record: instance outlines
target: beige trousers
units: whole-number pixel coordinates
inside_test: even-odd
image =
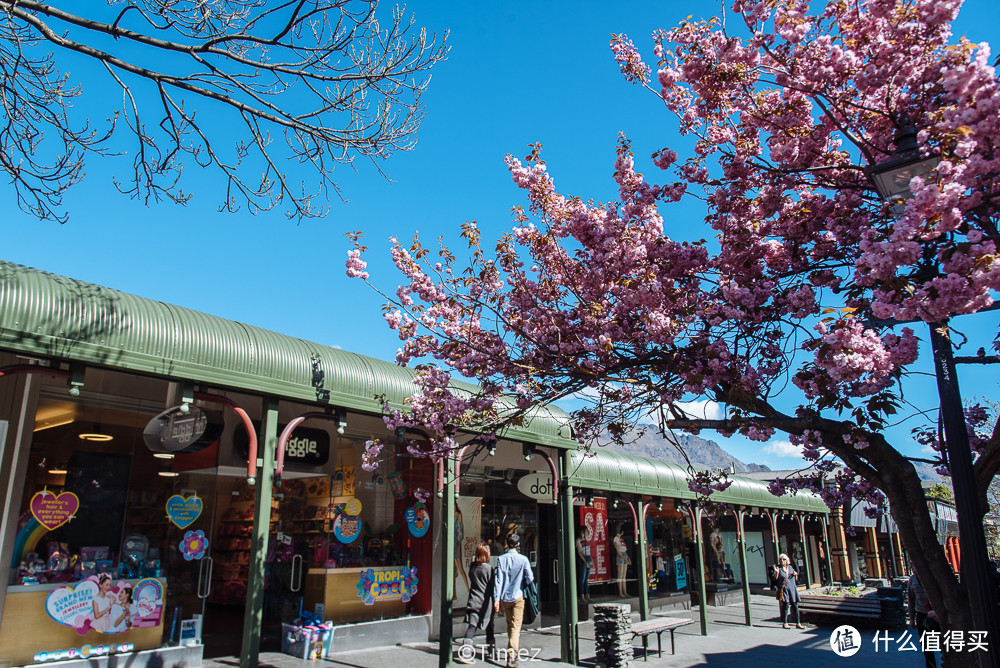
[[[524,598],[522,597],[513,602],[501,601],[501,607],[505,616],[507,627],[509,656],[516,664],[521,629],[523,621],[524,605],[525,605]]]

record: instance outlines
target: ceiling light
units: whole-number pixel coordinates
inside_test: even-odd
[[[108,434],[96,433],[79,433],[79,438],[83,440],[95,442],[107,442],[113,440],[113,436]]]
[[[155,458],[171,460],[176,456],[172,453],[153,453],[153,457]]]
[[[179,473],[178,472],[166,471],[161,471],[157,474],[162,477],[178,477]]]
[[[61,468],[54,468],[47,471],[49,474],[56,475],[64,475],[68,473],[67,469]]]

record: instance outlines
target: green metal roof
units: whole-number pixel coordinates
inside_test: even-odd
[[[695,499],[699,496],[688,487],[686,470],[677,464],[613,451],[607,448],[597,448],[590,454],[580,451],[570,452],[569,482],[573,487],[616,492],[641,494],[689,500]],[[710,498],[715,501],[733,505],[816,513],[829,513],[828,508],[820,498],[814,495],[776,496],[770,493],[766,485],[759,481],[733,476],[732,483],[726,491],[713,493]]]
[[[0,260],[0,347],[18,353],[123,370],[175,380],[183,380],[259,395],[267,395],[314,404],[327,404],[377,414],[382,410],[374,396],[384,394],[389,403],[398,406],[414,391],[412,370],[387,362],[84,282],[6,262]],[[505,437],[554,447],[575,447],[566,414],[556,407],[539,407],[526,427],[507,430]],[[455,382],[456,388],[475,391],[473,384]],[[314,359],[323,375],[314,379]]]

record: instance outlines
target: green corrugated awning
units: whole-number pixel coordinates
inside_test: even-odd
[[[699,496],[688,488],[686,470],[678,464],[617,452],[610,447],[601,447],[590,453],[579,451],[570,452],[571,469],[567,472],[570,485],[578,488],[691,500]],[[725,504],[814,513],[829,513],[828,507],[817,495],[801,493],[795,496],[774,496],[763,482],[731,475],[732,485],[725,491],[712,494],[711,499]]]
[[[256,395],[269,395],[316,405],[331,405],[374,414],[382,413],[375,395],[383,395],[392,405],[401,407],[404,399],[413,393],[413,371],[387,362],[92,284],[6,262],[0,260],[0,348],[20,354],[138,373],[173,380],[183,380]],[[505,438],[564,448],[575,447],[566,414],[555,406],[538,408],[526,426],[507,430]],[[475,386],[455,381],[454,386],[472,392]]]

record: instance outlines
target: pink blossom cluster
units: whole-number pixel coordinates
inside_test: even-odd
[[[897,378],[901,368],[917,360],[917,341],[912,328],[903,328],[901,337],[891,333],[881,336],[852,317],[845,317],[831,323],[821,322],[814,326],[820,337],[809,342],[809,347],[815,350],[814,364],[800,371],[792,380],[808,397],[813,398],[834,394],[850,397],[868,396],[886,388]]]
[[[648,80],[651,70],[642,60],[634,44],[625,34],[620,35],[613,35],[610,45],[616,61],[619,65],[622,73],[626,80],[636,83],[644,83]]]

